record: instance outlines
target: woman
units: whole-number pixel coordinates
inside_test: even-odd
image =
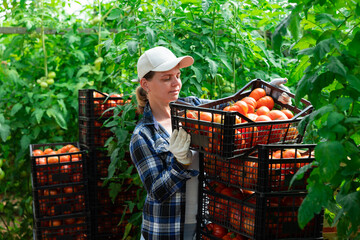
[[[189,150],[190,140],[190,135],[182,129],[172,132],[170,108],[168,103],[179,100],[179,93],[182,86],[180,78],[180,69],[192,65],[194,61],[192,57],[186,56],[178,58],[168,49],[164,47],[156,47],[146,51],[138,60],[137,66],[139,86],[136,91],[139,111],[143,113],[143,117],[138,123],[133,133],[130,145],[130,153],[147,193],[143,211],[142,238],[151,240],[158,239],[192,239],[195,235],[198,192],[198,154]],[[193,105],[198,105],[206,101],[193,97],[188,97],[180,99]]]

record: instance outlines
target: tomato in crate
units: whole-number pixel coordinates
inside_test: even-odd
[[[284,91],[271,85],[264,81],[257,79],[252,81],[245,86],[237,93],[232,96],[226,98],[220,99],[198,106],[192,106],[177,102],[170,103],[172,122],[172,129],[178,129],[181,127],[191,134],[191,147],[200,152],[213,154],[225,157],[233,157],[242,155],[259,144],[282,143],[301,143],[303,132],[299,134],[297,127],[301,119],[310,113],[312,109],[311,103],[303,98],[298,106],[294,106],[282,103],[277,100],[273,96],[281,95]],[[294,116],[290,119],[288,118],[289,112]],[[293,99],[295,95],[286,92]],[[270,89],[268,96],[265,89]],[[282,110],[286,110],[287,114]]]

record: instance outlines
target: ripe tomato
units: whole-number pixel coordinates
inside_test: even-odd
[[[265,106],[269,108],[271,110],[273,109],[274,105],[274,101],[272,97],[268,96],[264,96],[257,100],[257,108],[260,108],[261,106]]]
[[[38,149],[34,150],[33,151],[33,156],[39,156],[44,155],[44,152],[42,150]]]
[[[235,104],[233,104],[238,106],[238,110],[237,111],[241,114],[245,116],[247,115],[248,111],[248,106],[246,102],[240,100],[240,101],[235,102]]]
[[[265,115],[269,117],[273,120],[284,120],[288,119],[286,115],[282,111],[278,110],[270,110],[270,112],[269,112]]]
[[[51,152],[55,152],[50,148],[48,148],[44,150],[44,154],[48,155],[51,154],[55,154]]]
[[[240,112],[241,110],[239,106],[234,104],[230,104],[230,105],[225,107],[223,110],[224,111],[231,111]]]
[[[47,160],[48,164],[54,164],[59,163],[59,157],[58,156],[54,156],[52,157],[48,157]]]
[[[61,156],[60,157],[60,162],[62,163],[66,162],[70,162],[70,155],[63,155]]]
[[[262,97],[266,96],[266,91],[262,88],[254,88],[256,89],[252,90],[249,96],[250,97],[254,98],[256,101],[260,99]]]
[[[281,111],[289,118],[287,119],[291,119],[295,116],[294,115],[290,110],[286,109],[282,109]]]
[[[249,97],[245,97],[242,99],[240,99],[248,104],[249,107],[249,105],[253,107],[253,109],[256,109],[256,105],[257,105],[256,101],[253,97],[247,96]]]
[[[295,149],[286,149],[283,153],[283,158],[292,158],[297,159],[302,157],[300,153]]]
[[[80,151],[77,147],[73,147],[67,152],[72,153],[79,152]],[[81,154],[75,154],[71,155],[71,158],[80,158],[81,156]]]
[[[268,141],[271,126],[267,125],[263,125],[265,126],[259,126],[257,127],[258,131],[258,137],[257,144],[266,144]],[[270,121],[272,121],[271,118],[265,115],[261,115],[256,118],[255,122]]]
[[[266,115],[269,111],[270,113],[270,109],[269,108],[265,106],[263,106],[259,107],[256,111],[255,114],[259,116],[262,115]]]
[[[220,225],[214,223],[210,223],[206,225],[207,232],[211,233],[212,235],[216,237],[221,238],[226,235],[227,231],[228,230]],[[209,239],[205,237],[204,239]]]

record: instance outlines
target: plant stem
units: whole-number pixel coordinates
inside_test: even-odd
[[[100,17],[98,32],[98,57],[101,57],[101,46],[100,48],[101,40],[101,26],[102,22],[101,13],[101,2],[102,1],[98,0],[99,10],[99,19]]]
[[[42,15],[41,18],[41,30],[42,42],[42,46],[44,54],[44,66],[45,74],[46,78],[48,76],[47,59],[47,55],[45,43],[44,25],[44,19],[43,21],[44,15],[44,7],[43,0],[41,0]]]

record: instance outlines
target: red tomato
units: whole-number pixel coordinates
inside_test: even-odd
[[[206,227],[209,233],[210,233],[214,236],[220,238],[221,238],[226,235],[227,231],[228,230],[220,225],[218,225],[214,223],[210,223],[206,225]],[[209,239],[205,237],[204,237],[204,239]]]

